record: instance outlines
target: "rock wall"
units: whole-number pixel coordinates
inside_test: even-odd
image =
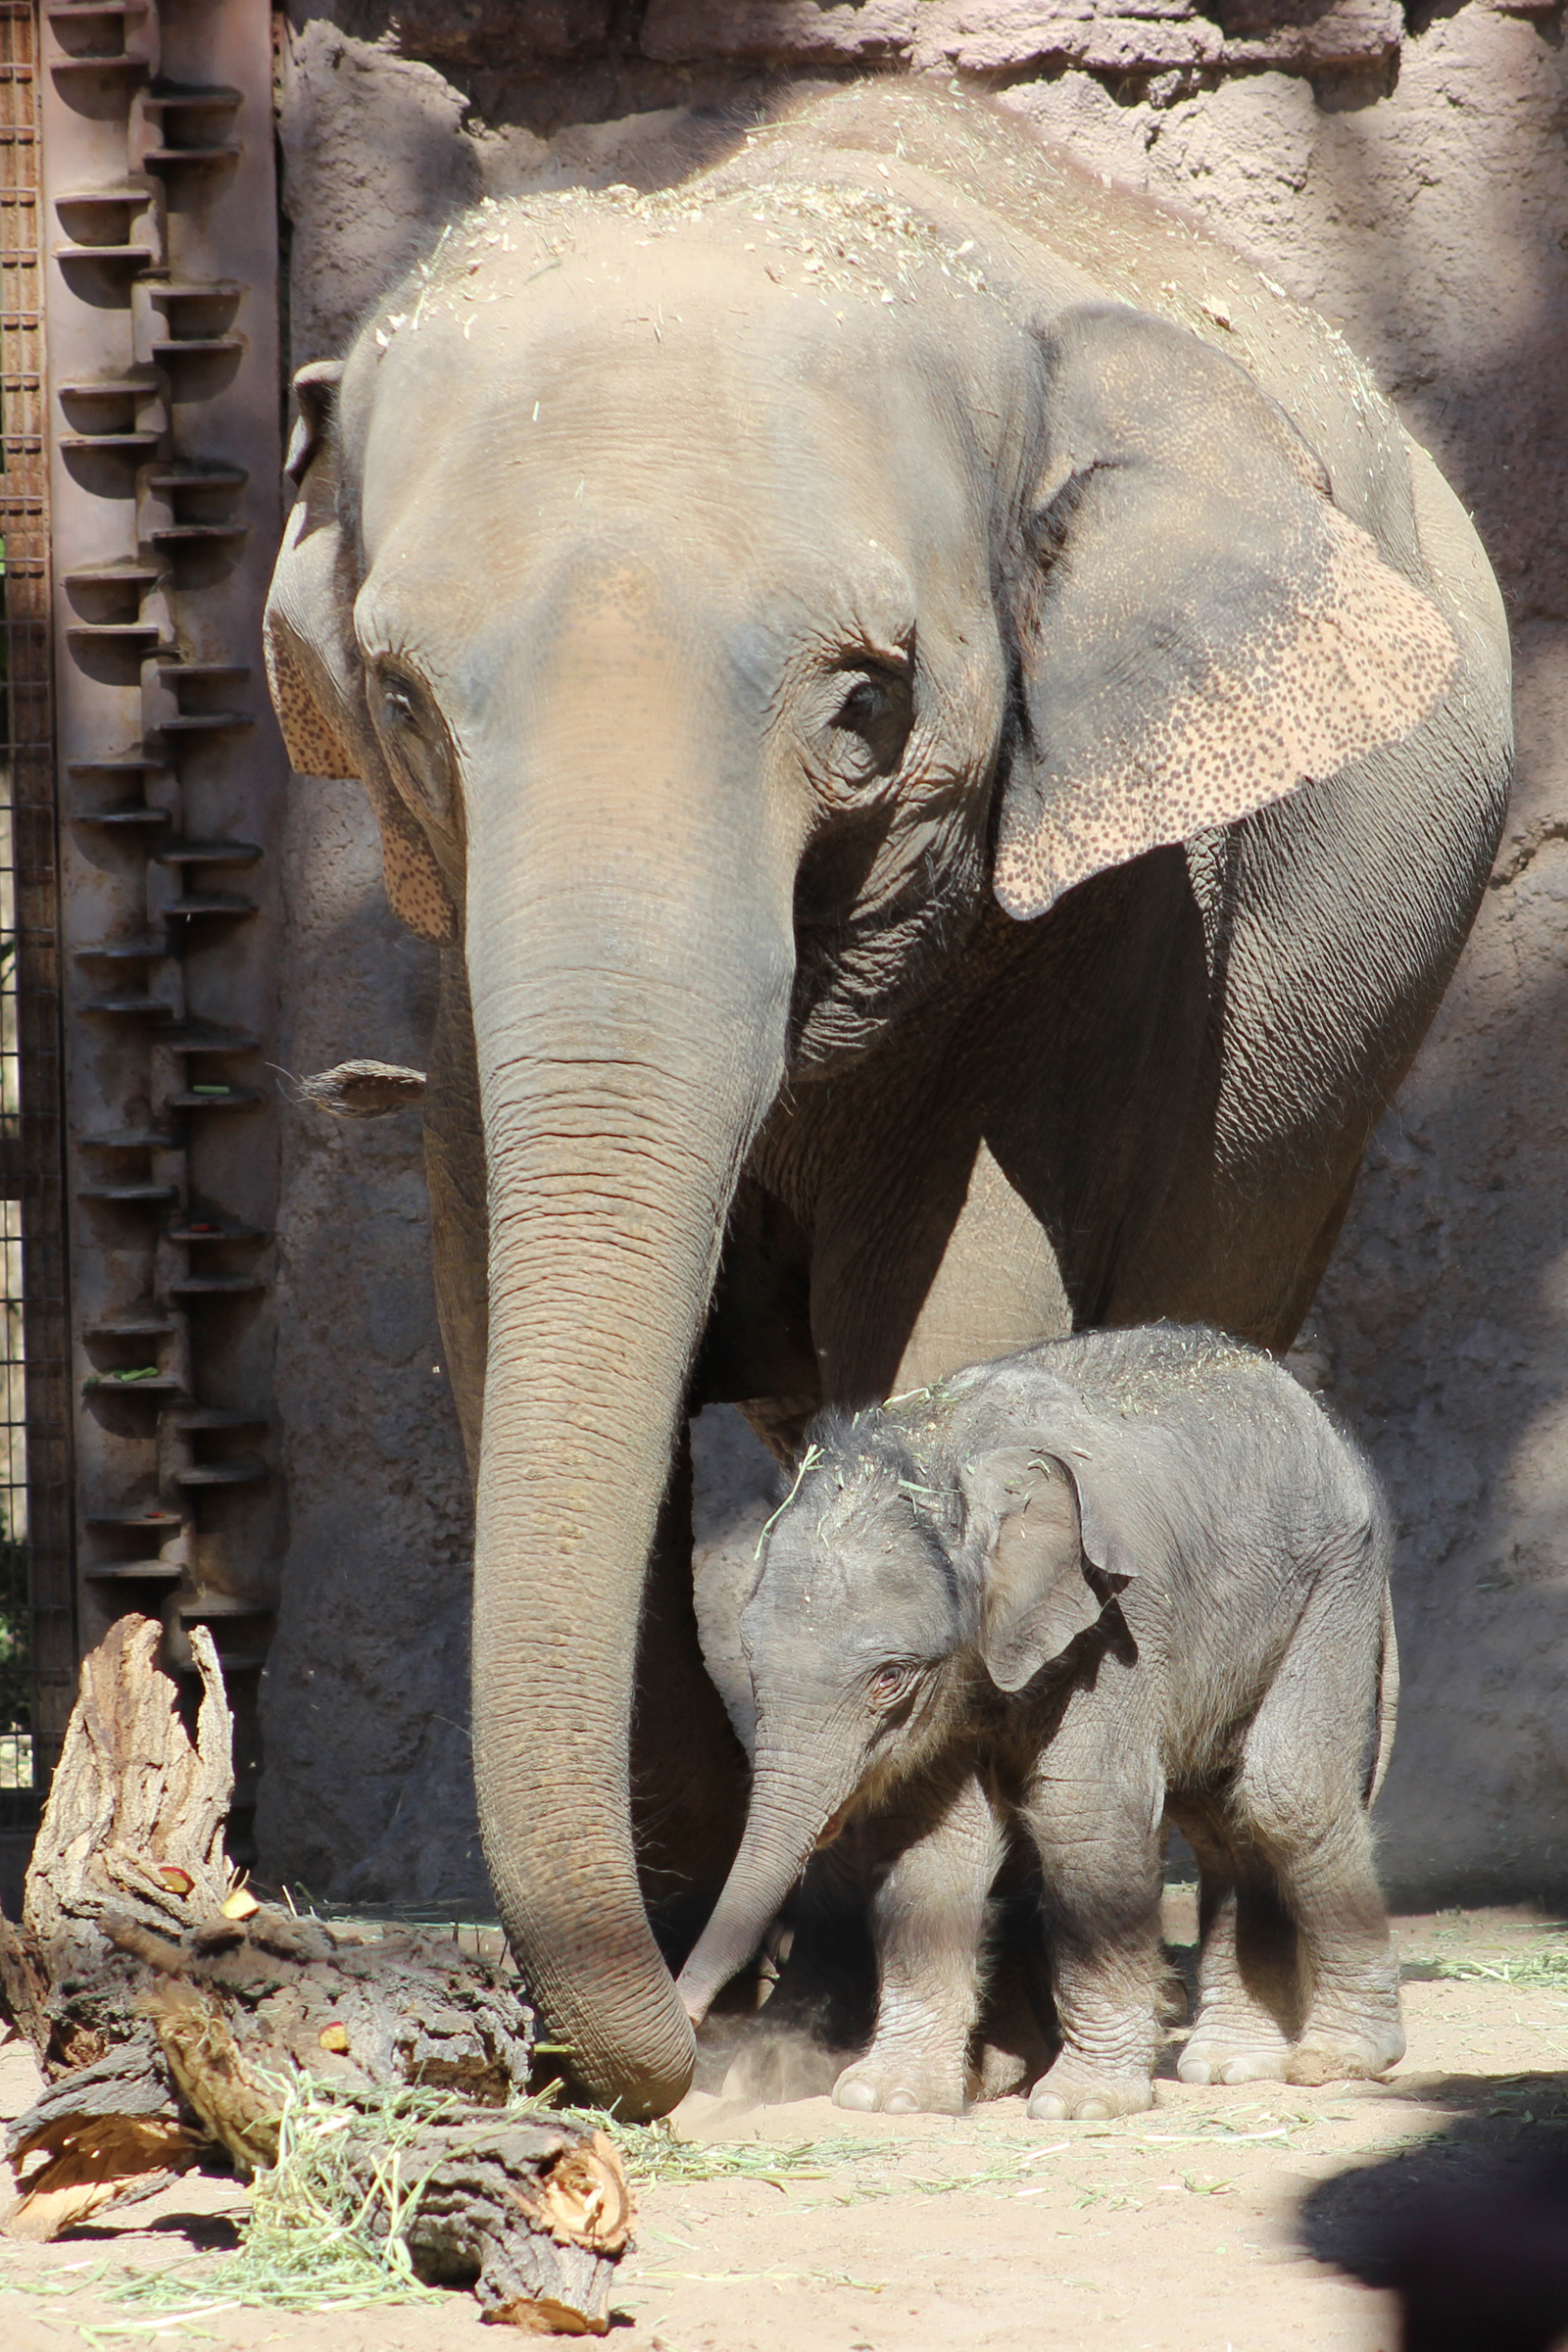
[[[540,184],[660,183],[713,147],[789,74],[931,72],[997,95],[1110,177],[1186,205],[1343,326],[1473,510],[1508,598],[1518,656],[1519,787],[1506,844],[1470,950],[1417,1068],[1388,1114],[1298,1361],[1369,1443],[1399,1513],[1398,1615],[1406,1684],[1399,1741],[1379,1814],[1389,1882],[1406,1898],[1568,1896],[1568,78],[1559,7],[1342,0],[416,0],[295,7],[281,52],[281,122],[294,363],[338,349],[356,313],[455,207]],[[282,1324],[292,1526],[281,1635],[268,1683],[263,1861],[323,1893],[431,1901],[482,1897],[466,1767],[465,1486],[430,1306],[416,1119],[336,1130],[299,1113],[288,1152]],[[349,788],[299,784],[291,848],[290,1066],[304,1070],[357,1052],[419,1061],[428,1008],[427,954],[386,914],[368,808]],[[734,1414],[707,1415],[699,1433],[703,1590],[719,1592],[727,1542],[764,1511],[768,1476]]]

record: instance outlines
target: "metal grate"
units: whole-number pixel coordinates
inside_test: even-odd
[[[59,1751],[74,1690],[76,1654],[74,1567],[63,1138],[57,815],[52,737],[49,550],[40,286],[36,10],[32,0],[0,0],[0,529],[4,561],[3,682],[0,686],[0,1259],[4,1276],[0,1373],[0,1827],[28,1821]]]

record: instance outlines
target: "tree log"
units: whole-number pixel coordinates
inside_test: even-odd
[[[416,2273],[433,2280],[473,2283],[487,2317],[538,2331],[604,2332],[613,2268],[629,2239],[633,2203],[612,2142],[568,2117],[517,2107],[531,2065],[534,2016],[508,1973],[419,1929],[355,1932],[257,1899],[228,1867],[221,1842],[232,1788],[230,1721],[212,1639],[198,1626],[190,1639],[203,1685],[193,1740],[184,1726],[177,1688],[157,1666],[158,1622],[124,1618],[89,1658],[28,1873],[21,1928],[0,1919],[0,2007],[35,2050],[49,2087],[8,2133],[7,2152],[25,2178],[0,2231],[48,2238],[111,2205],[152,2194],[192,2163],[220,2151],[246,2176],[276,2164],[284,2083],[303,2074],[368,2111],[393,2086],[437,2088],[453,2098],[399,2156],[402,2179],[426,2182],[406,2236]],[[374,2182],[374,2151],[365,2159],[365,2189]]]

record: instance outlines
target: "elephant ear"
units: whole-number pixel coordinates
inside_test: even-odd
[[[1047,1662],[1060,1657],[1074,1640],[1099,1621],[1107,1596],[1130,1579],[1125,1565],[1097,1576],[1121,1555],[1096,1522],[1092,1505],[1086,1532],[1083,1492],[1066,1460],[1037,1448],[1009,1447],[990,1454],[963,1474],[966,1516],[978,1540],[979,1652],[994,1685],[1005,1694],[1024,1690]]]
[[[285,468],[300,490],[287,521],[265,611],[264,637],[269,686],[291,766],[299,774],[364,781],[378,819],[388,899],[400,919],[418,935],[439,944],[457,936],[453,905],[427,842],[389,780],[368,727],[361,663],[350,621],[354,592],[339,523],[337,453],[331,426],[343,363],[322,362],[301,368],[293,379],[300,410]]]
[[[1371,537],[1336,509],[1323,467],[1281,410],[1237,364],[1186,330],[1125,307],[1084,306],[1065,311],[1040,338],[1048,449],[1032,502],[1032,547],[1016,616],[1026,724],[1004,791],[994,873],[997,899],[1018,920],[1040,915],[1076,883],[1156,847],[1240,818],[1408,734],[1438,703],[1457,667],[1456,639],[1430,598],[1385,562]]]

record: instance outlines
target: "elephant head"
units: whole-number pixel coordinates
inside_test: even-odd
[[[978,1688],[1012,1697],[1066,1661],[1080,1636],[1100,1627],[1107,1602],[1133,1579],[1135,1557],[1111,1498],[1087,1490],[1067,1447],[1054,1454],[1044,1441],[992,1446],[950,1476],[933,1469],[874,1413],[851,1422],[831,1417],[813,1433],[823,1444],[767,1537],[760,1573],[740,1624],[758,1705],[754,1788],[744,1840],[721,1897],[678,1983],[696,2023],[729,1977],[751,1957],[815,1846],[836,1837],[853,1812],[880,1802],[975,1719]]]
[[[490,1324],[476,1494],[473,1747],[486,1849],[504,1922],[530,1983],[590,2084],[633,2113],[667,2107],[689,2079],[692,2035],[638,1898],[627,1787],[628,1718],[644,1570],[738,1171],[778,1091],[863,1055],[935,977],[994,895],[1022,921],[1102,867],[1247,813],[1412,728],[1446,684],[1455,650],[1439,612],[1335,507],[1318,461],[1241,368],[1181,328],[1097,304],[1021,317],[975,272],[862,220],[853,286],[827,299],[789,207],[765,238],[749,188],[700,205],[618,193],[480,213],[365,323],[344,366],[304,370],[293,468],[300,485],[268,613],[272,691],[296,767],[363,777],[379,817],[390,900],[407,924],[464,956],[471,1002],[487,1164]]]

